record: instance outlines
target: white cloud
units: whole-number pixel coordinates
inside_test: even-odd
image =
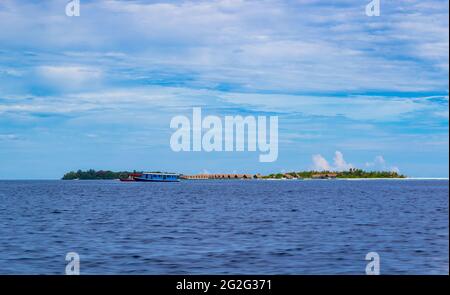
[[[282,114],[293,114],[305,117],[323,117],[334,118],[339,117],[353,120],[386,122],[403,120],[415,112],[427,112],[435,117],[448,117],[448,105],[444,104],[433,103],[423,98],[412,98],[408,99],[358,96],[357,100],[352,97],[334,97],[264,94],[253,94],[226,92],[200,89],[192,89],[184,87],[143,86],[123,88],[114,87],[93,91],[82,91],[51,96],[21,95],[2,96],[3,98],[16,101],[16,103],[0,105],[0,112],[39,112],[62,113],[100,109],[151,109],[157,107],[169,109],[190,108],[194,105],[220,109],[228,107],[241,108],[254,112],[278,112]],[[55,83],[58,78],[64,81],[62,73],[84,76],[78,79],[78,83],[64,86],[73,87],[81,83],[96,83],[89,76],[90,71],[64,70],[58,68],[49,70],[49,76],[54,77]],[[319,133],[308,134],[309,139],[321,137]],[[298,139],[307,139],[303,134],[295,133]],[[362,124],[355,123],[348,128],[356,128]],[[60,77],[55,73],[61,73]]]
[[[0,134],[0,141],[5,141],[16,140],[20,138],[15,134]]]
[[[385,166],[386,161],[384,160],[383,156],[379,156],[381,155],[377,156],[376,156],[373,162],[366,162],[366,167],[381,166]]]
[[[336,151],[335,153],[334,162],[334,170],[339,171],[346,171],[354,167],[353,166],[353,165],[349,163],[346,162],[343,155],[340,151]]]
[[[315,155],[312,157],[313,163],[313,168],[311,169],[318,171],[347,171],[355,167],[351,163],[347,163],[342,152],[338,151],[336,151],[333,160],[333,165],[330,165],[326,159],[322,156],[318,154],[319,155]]]
[[[398,97],[366,96],[333,97],[329,96],[284,95],[282,94],[256,94],[234,93],[217,94],[225,101],[250,106],[253,110],[264,111],[270,110],[280,112],[296,112],[312,116],[342,116],[356,120],[371,120],[384,121],[399,120],[403,116],[416,111],[421,111],[432,110],[436,107],[427,103],[421,98],[411,98],[407,99]]]
[[[83,4],[83,16],[79,18],[66,17],[59,1],[54,0],[38,5],[34,2],[2,1],[0,8],[0,27],[14,27],[15,30],[0,30],[0,43],[16,48],[33,46],[37,52],[81,52],[71,57],[77,62],[96,63],[98,56],[87,58],[85,52],[104,52],[106,57],[124,59],[122,63],[110,63],[107,70],[116,74],[120,71],[119,66],[131,66],[142,71],[149,70],[163,72],[170,68],[178,74],[192,73],[192,84],[213,87],[221,83],[237,85],[247,90],[320,91],[395,90],[404,91],[418,91],[448,88],[448,2],[428,0],[425,6],[419,0],[383,4],[383,16],[377,19],[365,17],[361,1],[343,1],[327,5],[314,1],[237,1],[225,0],[156,2],[152,1],[91,1]],[[110,52],[127,52],[120,56],[110,56]]]
[[[389,166],[383,156],[379,155],[377,156],[376,156],[372,162],[366,162],[365,165],[367,168],[371,168],[373,170],[381,170],[385,171],[386,170],[399,173],[400,171],[400,169],[396,166]]]
[[[350,163],[347,163],[342,152],[336,151],[333,161],[333,165],[330,165],[328,161],[322,155],[318,154],[312,156],[313,165],[311,169],[317,171],[347,171],[352,168],[356,167]],[[372,162],[366,162],[365,164],[366,168],[370,168],[373,170],[377,170],[390,171],[399,173],[400,169],[396,166],[388,166],[383,156],[379,155],[380,156],[376,156]]]
[[[16,69],[12,68],[0,68],[0,75],[6,75],[16,77],[20,77],[22,76],[22,72]]]
[[[15,103],[4,104],[0,104],[0,113],[4,112],[21,113],[50,113],[57,114],[80,113],[98,110],[143,111],[150,112],[151,116],[147,118],[147,121],[151,120],[157,115],[153,112],[157,109],[173,110],[178,112],[188,110],[192,111],[192,105],[203,106],[207,106],[208,102],[203,98],[214,93],[206,90],[197,90],[185,88],[153,86],[146,87],[120,88],[114,88],[102,91],[97,91],[52,95],[47,96],[25,95],[20,96],[16,95],[8,96],[3,97],[8,100],[15,100]],[[217,103],[213,105],[210,101],[210,105],[217,107]]]
[[[100,82],[99,81],[102,77],[102,71],[97,68],[85,66],[39,66],[37,69],[38,75],[49,83],[56,87],[63,87],[69,90],[75,90],[85,86]]]
[[[316,171],[328,171],[332,170],[332,169],[328,162],[322,155],[318,154],[312,156],[313,163],[313,167],[312,169]]]

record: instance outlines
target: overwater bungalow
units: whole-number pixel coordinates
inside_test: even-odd
[[[182,179],[189,180],[204,180],[213,179],[211,180],[218,179],[230,179],[228,180],[235,179],[253,179],[254,177],[253,175],[249,174],[200,174],[196,175],[185,175],[181,176]]]

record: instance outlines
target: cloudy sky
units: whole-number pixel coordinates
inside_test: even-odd
[[[213,172],[271,172],[326,168],[339,170],[355,167],[371,170],[395,170],[414,177],[448,177],[448,113],[449,44],[448,1],[428,0],[381,1],[381,16],[366,17],[365,7],[369,0],[318,1],[314,0],[285,0],[129,1],[81,0],[81,16],[68,18],[65,13],[66,0],[33,1],[27,0],[0,0],[0,178],[60,178],[65,171],[81,169],[144,170],[164,170],[184,173]],[[204,115],[279,115],[279,159],[272,163],[258,163],[258,153],[174,153],[170,147],[170,119],[177,115],[191,116],[193,106],[202,107]]]

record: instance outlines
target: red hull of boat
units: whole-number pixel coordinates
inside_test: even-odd
[[[121,182],[134,182],[137,180],[133,179],[120,179]]]

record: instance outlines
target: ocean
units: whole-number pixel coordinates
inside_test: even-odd
[[[270,181],[244,180],[212,181],[183,181],[179,183],[122,183],[118,181],[0,181],[0,274],[64,274],[67,262],[65,258],[68,252],[79,253],[81,274],[365,274],[367,253],[376,252],[380,256],[380,274],[449,274],[449,245],[448,180],[312,180]]]

